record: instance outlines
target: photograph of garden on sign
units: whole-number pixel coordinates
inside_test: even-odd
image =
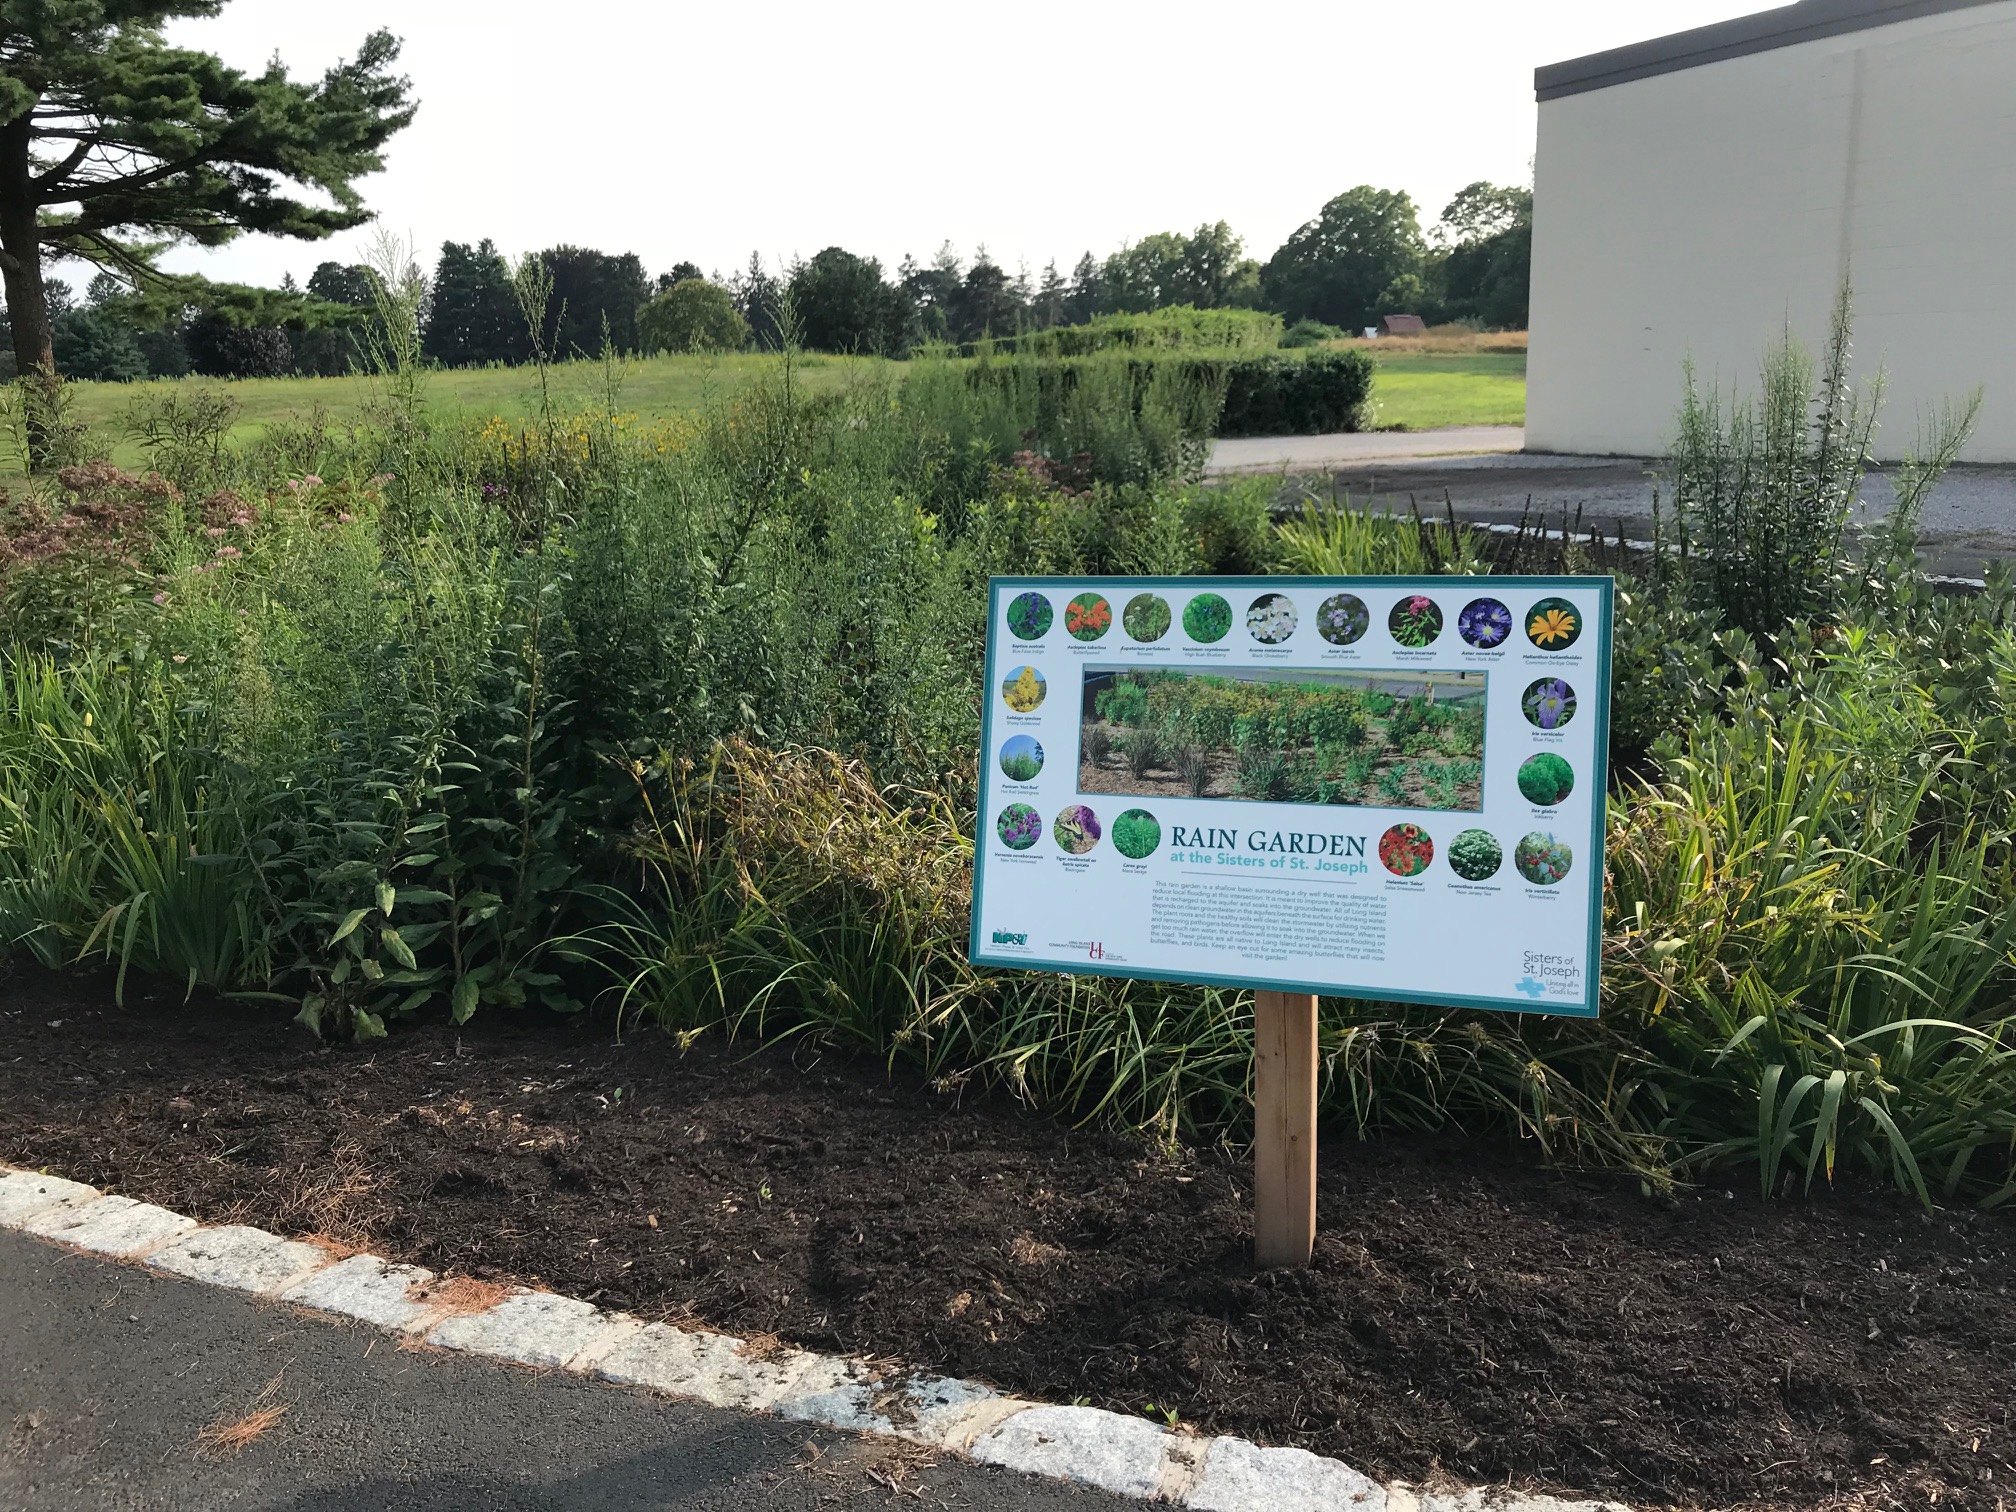
[[[1304,669],[1141,670],[1088,666],[1086,670],[1078,790],[1091,793],[1472,811],[1481,809],[1486,675],[1481,672],[1316,672]]]

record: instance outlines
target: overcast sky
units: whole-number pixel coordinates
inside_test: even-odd
[[[402,37],[421,112],[362,191],[386,228],[413,239],[430,269],[441,241],[492,238],[511,255],[564,241],[639,254],[653,274],[682,259],[727,271],[758,250],[772,261],[838,244],[893,265],[907,252],[925,260],[948,238],[967,255],[980,243],[1010,269],[1104,253],[1146,234],[1226,219],[1262,260],[1330,196],[1359,182],[1408,190],[1430,224],[1454,191],[1475,179],[1527,183],[1535,133],[1534,66],[1766,8],[1757,0],[1323,0],[1244,0],[1237,4],[1147,6],[1138,0],[1031,0],[1005,7],[928,0],[712,5],[640,0],[232,0],[219,19],[175,24],[170,38],[254,70],[276,53],[296,75],[317,75],[379,25]],[[318,244],[249,237],[216,252],[178,251],[169,265],[229,280],[270,283],[329,258],[356,260],[365,232]]]

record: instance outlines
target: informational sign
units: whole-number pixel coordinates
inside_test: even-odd
[[[970,952],[975,963],[1590,1017],[1597,1014],[1613,586],[1609,577],[1380,578],[994,578],[990,587],[986,712]]]

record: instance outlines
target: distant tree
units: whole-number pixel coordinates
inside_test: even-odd
[[[247,231],[317,240],[368,219],[354,181],[382,167],[381,147],[414,116],[408,82],[391,74],[399,44],[385,31],[368,36],[354,60],[337,64],[317,84],[292,81],[276,61],[259,74],[242,74],[208,53],[168,45],[161,28],[171,19],[215,15],[223,0],[6,0],[0,7],[0,267],[21,372],[55,374],[54,328],[43,276],[47,259],[73,257],[135,277],[156,276],[153,253],[176,241],[218,246]],[[302,187],[318,191],[325,204],[296,196]]]
[[[1030,322],[1036,328],[1045,329],[1065,323],[1067,317],[1069,286],[1059,271],[1053,258],[1045,267],[1041,283],[1031,298],[1029,310]]]
[[[753,251],[745,268],[728,280],[726,284],[737,312],[749,326],[754,343],[765,349],[776,349],[782,341],[780,325],[783,285],[765,270],[759,253]]]
[[[492,240],[486,238],[474,246],[444,241],[433,278],[428,316],[422,331],[423,350],[430,359],[451,368],[522,362],[530,356],[529,333],[513,292],[510,268]]]
[[[1103,265],[1101,282],[1104,308],[1111,311],[1144,312],[1178,301],[1169,294],[1179,277],[1183,250],[1181,237],[1166,232],[1152,234],[1109,255]]]
[[[306,292],[315,299],[359,312],[359,319],[346,323],[326,323],[288,328],[294,371],[314,376],[339,376],[353,371],[360,355],[356,332],[364,312],[375,310],[370,272],[364,266],[324,261],[310,274]]]
[[[637,344],[636,314],[650,296],[650,285],[637,254],[610,255],[591,249],[562,244],[538,255],[553,279],[553,297],[546,316],[548,349],[563,356],[592,355],[602,349],[605,318],[609,337],[619,350],[634,350]]]
[[[1434,234],[1440,250],[1438,270],[1444,313],[1450,318],[1469,321],[1488,328],[1525,329],[1529,316],[1532,214],[1532,190],[1478,182],[1460,191],[1443,213]]]
[[[960,285],[957,302],[957,335],[961,341],[976,340],[986,336],[1012,336],[1019,327],[1024,303],[1007,272],[993,261],[982,246]]]
[[[1448,247],[1478,243],[1532,220],[1532,190],[1522,186],[1498,186],[1485,181],[1477,181],[1458,191],[1443,211],[1432,236],[1437,246]]]
[[[1312,319],[1354,330],[1374,323],[1384,314],[1403,312],[1379,308],[1383,297],[1406,288],[1401,279],[1422,274],[1427,249],[1413,201],[1406,193],[1359,186],[1329,200],[1317,217],[1296,230],[1261,270],[1260,286],[1264,301],[1291,321]]]
[[[899,268],[899,286],[915,312],[915,335],[920,339],[934,341],[960,340],[961,304],[965,278],[962,262],[951,242],[946,240],[928,266],[920,266],[907,256]]]
[[[125,285],[103,272],[92,279],[83,303],[76,301],[68,285],[54,278],[47,283],[55,349],[62,372],[72,378],[97,381],[126,381],[147,376],[146,358],[138,343],[127,306]]]
[[[1065,299],[1065,324],[1084,324],[1107,310],[1101,263],[1088,251],[1083,254],[1075,266]]]
[[[746,345],[751,331],[726,289],[703,278],[686,278],[647,302],[637,317],[641,349],[646,352],[738,351]]]
[[[205,376],[232,378],[281,377],[293,372],[294,352],[286,331],[276,326],[243,326],[234,323],[224,315],[213,311],[198,315],[187,327],[183,336],[193,370]]]
[[[360,264],[345,265],[332,261],[324,261],[317,266],[308,279],[307,292],[320,299],[362,310],[375,309],[374,276],[370,269]]]
[[[879,260],[859,256],[831,246],[792,270],[789,286],[804,345],[818,350],[902,356],[908,351],[910,307],[901,290],[885,282]]]
[[[704,279],[706,276],[697,264],[687,261],[681,261],[674,264],[670,271],[659,274],[655,281],[654,294],[662,294],[681,282]]]
[[[1147,311],[1179,304],[1210,308],[1258,302],[1258,263],[1244,257],[1243,242],[1224,221],[1202,225],[1188,235],[1169,232],[1155,233],[1109,256],[1102,269],[1103,307],[1108,310]]]

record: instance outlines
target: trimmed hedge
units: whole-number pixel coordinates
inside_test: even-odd
[[[1278,314],[1250,309],[1173,306],[1146,313],[1105,315],[1083,325],[1056,327],[996,341],[995,348],[1039,356],[1070,358],[1120,351],[1144,353],[1190,351],[1237,354],[1270,352],[1279,347],[1283,326]]]
[[[1226,396],[1216,434],[1225,437],[1314,434],[1361,429],[1372,390],[1375,364],[1364,352],[1323,350],[1299,359],[1277,356],[1244,359],[1228,363]]]
[[[967,382],[976,392],[992,386],[1021,386],[1033,382],[1044,403],[1055,405],[1079,383],[1081,374],[1094,370],[1109,374],[1124,365],[1137,413],[1157,372],[1178,379],[1164,391],[1197,394],[1206,406],[1214,391],[1224,394],[1213,435],[1225,437],[1318,434],[1361,429],[1376,367],[1369,355],[1356,351],[1318,350],[1303,356],[1207,356],[1109,354],[1078,359],[1042,359],[1023,352],[976,359],[967,371]]]

